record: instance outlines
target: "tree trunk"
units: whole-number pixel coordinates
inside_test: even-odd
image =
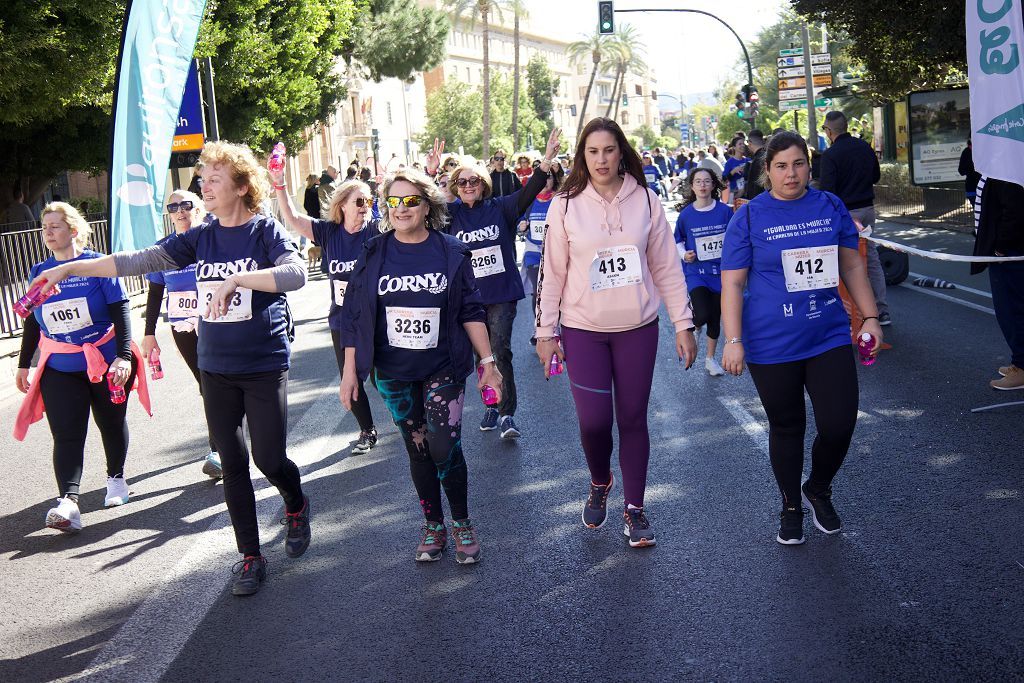
[[[616,77],[613,81],[613,87],[608,105],[606,109],[605,118],[611,118],[612,116],[613,108],[616,108],[618,93],[619,81],[617,76],[618,72],[616,69]]]
[[[624,80],[625,73],[624,68],[620,65],[617,72],[616,85],[616,97],[614,101],[614,120],[618,121],[620,109],[621,99],[624,92],[625,85]]]
[[[520,149],[519,144],[518,118],[519,112],[520,84],[520,19],[518,9],[514,7],[514,55],[512,121],[512,132],[514,149],[510,153]]]
[[[483,98],[482,143],[482,156],[485,161],[490,158],[490,82],[489,46],[489,7],[482,2],[480,11],[483,29]]]
[[[599,57],[593,60],[593,66],[591,75],[586,92],[584,100],[581,107],[576,139],[580,138],[585,122],[585,115],[595,79],[597,74],[600,59]]]

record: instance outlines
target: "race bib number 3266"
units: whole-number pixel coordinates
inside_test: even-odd
[[[503,273],[505,269],[500,245],[497,245],[489,247],[473,250],[471,257],[471,264],[476,278],[486,277],[492,275]]]
[[[835,244],[826,246],[783,250],[781,255],[787,290],[789,292],[804,291],[836,287],[839,283],[838,248]]]

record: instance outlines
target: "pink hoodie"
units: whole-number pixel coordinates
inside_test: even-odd
[[[692,314],[686,285],[671,229],[658,197],[627,173],[618,194],[612,202],[605,201],[590,183],[580,195],[569,200],[567,214],[565,195],[555,195],[548,212],[538,292],[536,337],[550,337],[559,323],[577,329],[604,332],[618,332],[637,328],[656,319],[662,298],[677,332],[692,327]],[[601,277],[601,261],[610,258],[626,270],[614,285]],[[638,251],[639,273],[635,272],[636,255]],[[598,250],[605,250],[599,259]]]

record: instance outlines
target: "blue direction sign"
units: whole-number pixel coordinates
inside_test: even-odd
[[[188,75],[185,84],[184,92],[178,118],[178,122],[172,146],[172,153],[201,151],[205,142],[205,129],[196,60],[192,60]]]

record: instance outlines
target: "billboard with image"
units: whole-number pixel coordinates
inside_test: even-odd
[[[958,173],[959,158],[971,133],[969,93],[968,88],[960,88],[914,93],[910,93],[908,111],[910,134],[910,172],[912,184],[919,185],[961,184],[964,178]]]

